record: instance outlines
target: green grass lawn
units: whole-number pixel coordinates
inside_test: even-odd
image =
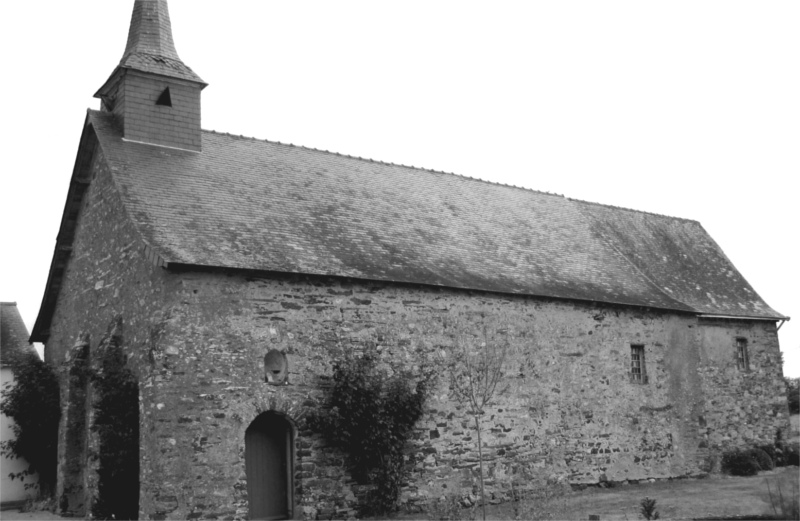
[[[688,519],[745,516],[753,517],[773,514],[770,490],[776,495],[778,485],[784,495],[798,494],[798,467],[784,467],[774,471],[762,472],[756,476],[748,477],[715,476],[704,479],[690,480],[678,480],[634,485],[613,489],[597,489],[568,497],[561,519],[587,519],[590,514],[600,515],[601,520],[629,520],[644,519],[639,515],[641,498],[648,497],[658,500],[656,507],[663,519]]]
[[[763,472],[751,477],[739,477],[715,475],[702,479],[687,479],[637,484],[604,489],[592,487],[579,491],[570,491],[544,501],[524,501],[513,503],[509,502],[487,506],[487,520],[532,520],[539,519],[562,520],[588,520],[590,516],[598,516],[601,521],[631,521],[644,519],[640,513],[642,499],[648,497],[656,500],[656,507],[661,519],[689,520],[694,519],[747,519],[772,517],[776,520],[773,504],[781,511],[776,499],[770,500],[770,491],[775,497],[779,486],[784,497],[797,501],[800,471],[797,467],[783,467],[773,471]],[[480,508],[464,509],[439,509],[439,516],[420,514],[406,514],[395,517],[402,520],[421,519],[482,520]]]

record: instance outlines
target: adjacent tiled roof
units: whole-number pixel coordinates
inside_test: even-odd
[[[88,123],[93,126],[129,213],[138,226],[143,238],[166,263],[350,277],[643,306],[690,312],[760,318],[784,319],[759,298],[698,222],[576,201],[560,196],[481,181],[449,174],[355,158],[301,147],[204,131],[201,154],[123,141],[109,114],[89,111]]]
[[[4,367],[13,367],[20,357],[33,355],[37,356],[34,348],[28,341],[29,336],[28,331],[19,312],[16,303],[6,302],[0,302],[0,364]]]

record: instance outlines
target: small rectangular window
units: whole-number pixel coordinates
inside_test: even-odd
[[[740,371],[749,371],[749,358],[747,346],[747,340],[743,338],[736,338],[736,345],[737,367]]]
[[[647,378],[645,360],[645,354],[644,345],[631,345],[631,360],[630,379],[632,383],[645,384],[647,383]]]

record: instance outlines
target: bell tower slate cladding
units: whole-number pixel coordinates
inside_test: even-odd
[[[102,110],[113,113],[122,130],[123,137],[127,140],[194,151],[201,151],[201,91],[207,84],[182,61],[175,50],[167,4],[166,0],[135,0],[126,48],[122,59],[110,77],[94,96],[102,100]]]

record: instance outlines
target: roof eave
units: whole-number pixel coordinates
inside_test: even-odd
[[[109,77],[92,97],[104,100],[113,89],[113,85],[118,82],[120,77],[128,71],[136,71],[140,73],[159,77],[176,81],[199,85],[201,91],[209,84],[203,81],[198,81],[178,76],[165,75],[150,71],[145,71],[132,67],[118,65]]]
[[[751,320],[774,321],[789,321],[790,317],[781,315],[769,316],[743,315],[713,314],[707,313],[700,313],[697,318],[719,319],[724,320]]]
[[[60,290],[66,265],[71,254],[72,246],[82,201],[90,183],[91,163],[98,145],[97,137],[87,114],[70,183],[52,260],[40,309],[30,337],[30,342],[47,342],[51,322]]]
[[[119,82],[119,78],[123,73],[125,67],[117,66],[108,78],[104,83],[97,91],[93,96],[94,98],[104,99],[109,93],[112,89],[112,87],[118,80]]]

